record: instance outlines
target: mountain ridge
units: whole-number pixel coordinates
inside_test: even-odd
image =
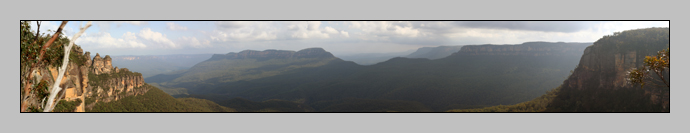
[[[200,80],[204,82],[186,85],[174,82],[162,83],[173,88],[188,88],[190,94],[197,96],[207,94],[217,95],[213,102],[224,103],[222,97],[231,98],[239,97],[255,101],[263,101],[273,99],[281,99],[291,101],[303,101],[306,105],[314,106],[315,111],[337,109],[344,109],[330,106],[341,103],[335,102],[344,98],[367,99],[365,100],[348,100],[360,102],[369,102],[373,104],[342,104],[340,105],[357,106],[364,109],[381,104],[419,103],[428,107],[418,106],[411,110],[426,108],[437,111],[442,111],[450,108],[482,105],[505,104],[511,104],[529,100],[550,89],[555,87],[563,81],[558,79],[567,75],[581,55],[551,56],[535,56],[531,54],[525,54],[521,56],[508,55],[488,56],[483,57],[459,55],[433,60],[422,58],[408,58],[400,57],[390,59],[384,62],[368,66],[363,66],[336,59],[322,65],[311,67],[301,67],[257,78],[242,78],[252,76],[248,73],[231,76],[236,79],[241,78],[241,80]],[[261,68],[271,71],[284,67],[265,67],[265,65],[255,66],[250,65],[241,70],[249,70]],[[571,50],[584,49],[587,45],[569,45]],[[245,63],[254,64],[261,63],[255,59],[242,59]],[[402,109],[398,106],[387,106],[394,110]],[[511,93],[492,94],[491,92],[503,91]],[[489,83],[493,80],[508,82],[505,83]],[[232,65],[215,65],[225,68]],[[486,98],[477,97],[472,95],[482,95]],[[522,50],[517,52],[535,52]],[[479,86],[486,89],[477,89]],[[508,45],[499,47],[512,47]],[[377,108],[381,111],[386,109]]]

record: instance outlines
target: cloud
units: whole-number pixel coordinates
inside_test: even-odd
[[[195,37],[184,37],[184,36],[179,39],[180,44],[186,44],[191,47],[198,48],[203,48],[210,47],[210,41],[206,40],[202,41],[200,41]]]
[[[341,34],[342,35],[347,38],[349,38],[349,33],[344,31],[344,30],[340,32]]]
[[[334,28],[327,26],[323,28],[319,28],[321,27],[321,22],[319,21],[308,21],[306,22],[292,22],[288,23],[288,27],[287,25],[288,30],[286,30],[287,34],[292,35],[288,38],[293,39],[322,39],[331,38],[331,34],[339,34],[338,30]]]
[[[152,31],[150,28],[145,28],[141,30],[140,29],[139,33],[127,32],[122,35],[121,38],[116,38],[112,37],[110,33],[106,32],[99,32],[94,34],[90,34],[86,33],[75,42],[83,46],[101,48],[181,48],[172,41],[168,39],[166,35],[159,32]]]
[[[222,21],[218,22],[215,22],[216,27],[217,27],[223,30],[234,29],[242,28],[243,27],[251,26],[256,23],[254,23],[246,21]]]
[[[178,25],[172,22],[168,22],[167,24],[166,22],[167,28],[167,29],[175,31],[177,30],[181,31],[185,31],[189,28],[179,25]]]
[[[445,42],[447,40],[441,34],[437,34],[439,30],[446,30],[448,27],[443,28],[439,27],[430,27],[426,23],[424,28],[420,25],[428,22],[417,23],[409,22],[404,22],[396,21],[398,22],[384,21],[353,21],[351,22],[346,22],[347,27],[350,29],[348,36],[354,37],[353,39],[370,42],[395,43],[401,44],[422,45],[439,45]]]
[[[369,21],[362,22],[358,21],[349,22],[349,28],[359,29],[366,34],[370,34],[381,37],[416,37],[424,35],[419,29],[413,27],[412,23],[408,22],[395,22],[383,21],[367,22]]]
[[[94,21],[92,22],[94,27],[98,27],[100,30],[100,32],[109,32],[112,24],[115,24],[116,27],[120,27],[124,24],[127,24],[137,26],[141,26],[148,25],[148,22],[146,21]],[[80,23],[78,22],[69,22],[72,23]]]
[[[457,26],[469,28],[474,28],[497,29],[515,30],[532,31],[555,32],[561,32],[570,33],[588,29],[590,28],[589,26],[594,23],[601,23],[599,22],[572,21],[457,21],[459,22],[454,22]]]
[[[125,23],[138,26],[148,25],[148,22],[146,21],[124,21],[120,22],[115,22],[118,24]]]
[[[104,32],[98,32],[100,33],[92,34],[85,34],[76,41],[75,43],[85,47],[108,48],[146,48],[147,46],[138,40],[136,36],[135,37],[135,33],[127,32],[123,34],[122,38],[115,38],[110,35],[110,33]]]
[[[338,34],[338,31],[331,27],[325,27],[324,30],[325,33],[332,34]]]
[[[273,40],[277,38],[276,34],[277,30],[272,24],[274,22],[256,22],[234,21],[228,22],[215,22],[216,29],[211,32],[209,36],[211,40],[220,42],[235,41],[246,41],[269,40]]]
[[[143,28],[138,35],[140,37],[145,40],[147,40],[151,42],[153,42],[164,48],[177,48],[178,46],[170,40],[168,39],[166,35],[159,32],[150,31],[152,30],[149,28]]]

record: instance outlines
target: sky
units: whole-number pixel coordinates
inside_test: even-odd
[[[178,54],[222,54],[247,50],[257,50],[261,51],[271,49],[296,51],[308,48],[320,47],[336,55],[350,55],[366,53],[390,53],[410,51],[422,47],[432,47],[444,45],[503,44],[519,44],[532,41],[561,42],[594,42],[603,36],[626,30],[653,27],[669,27],[669,21],[95,21],[75,43],[93,54],[98,53],[102,55],[155,55]],[[74,34],[78,32],[80,26],[87,22],[71,21],[63,28],[63,33],[71,39]],[[62,22],[56,21],[41,22],[41,33],[47,33],[49,29],[54,32]],[[32,30],[36,30],[36,22],[32,22]]]

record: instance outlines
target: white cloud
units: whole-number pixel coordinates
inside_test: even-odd
[[[123,25],[124,24],[128,24],[137,26],[141,26],[148,25],[148,22],[146,21],[95,21],[93,22],[92,22],[94,27],[98,27],[100,30],[100,32],[109,32],[111,24],[115,24],[116,27],[119,27]],[[78,22],[69,22],[72,23],[80,23]]]
[[[413,27],[412,23],[408,22],[397,22],[381,21],[369,22],[365,21],[363,22],[357,21],[353,21],[348,23],[350,27],[348,28],[361,30],[363,33],[369,37],[384,37],[382,38],[391,37],[417,37],[424,34],[418,29]]]
[[[143,28],[138,35],[140,37],[143,39],[148,40],[155,43],[159,44],[159,46],[166,48],[178,48],[178,46],[170,40],[168,39],[166,35],[159,32],[150,31],[152,30],[149,28]]]
[[[138,26],[148,25],[148,22],[144,21],[125,21],[121,22],[121,23],[125,23]],[[117,22],[116,22],[116,23],[121,24]]]
[[[329,34],[338,34],[338,31],[331,27],[325,27],[324,29],[324,33],[325,32]]]
[[[75,43],[86,47],[107,48],[146,48],[147,46],[139,41],[138,41],[136,35],[135,37],[135,33],[128,32],[123,34],[122,38],[115,38],[110,35],[110,33],[102,32],[100,32],[92,35],[88,34],[85,34],[76,41]]]
[[[186,44],[191,47],[198,48],[203,48],[210,47],[210,41],[206,40],[202,41],[200,41],[195,37],[184,37],[184,36],[179,39],[180,44]]]
[[[245,41],[268,40],[273,40],[278,38],[276,33],[278,29],[271,24],[274,22],[255,22],[233,21],[230,22],[215,22],[217,29],[216,29],[210,33],[209,37],[214,41],[224,42],[229,41]]]
[[[150,28],[145,28],[141,30],[140,29],[139,33],[127,32],[122,35],[121,38],[116,38],[112,37],[110,33],[106,32],[99,32],[95,34],[90,34],[86,33],[79,38],[76,43],[86,47],[107,48],[180,48],[179,46],[169,39],[168,39],[166,35],[159,32],[152,31]],[[197,44],[192,46],[201,45],[201,43],[196,43]],[[199,41],[193,38],[197,42]]]
[[[290,29],[286,32],[291,35],[290,37],[294,39],[302,39],[319,38],[323,39],[324,38],[330,38],[330,36],[328,32],[337,33],[337,30],[334,29],[330,27],[323,28],[320,28],[321,22],[319,21],[309,21],[305,22],[293,22],[289,23],[288,29]]]
[[[344,31],[344,30],[340,32],[341,34],[342,35],[347,38],[349,38],[349,33]]]
[[[176,30],[185,31],[189,28],[179,25],[178,25],[172,22],[168,22],[167,24],[166,22],[167,28],[167,29],[175,31]]]

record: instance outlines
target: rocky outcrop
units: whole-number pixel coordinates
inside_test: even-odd
[[[104,79],[98,79],[103,81],[96,85],[93,89],[101,91],[103,93],[97,93],[91,92],[88,96],[101,97],[100,101],[107,102],[117,100],[122,97],[132,95],[137,95],[142,94],[146,91],[137,90],[134,88],[138,88],[144,85],[144,81],[143,77],[139,74],[133,73],[125,68],[120,70],[116,73],[109,73],[116,76],[110,76],[110,78]]]
[[[565,43],[561,42],[557,43],[541,42],[528,42],[518,45],[492,45],[488,44],[484,45],[471,45],[463,46],[458,53],[452,54],[458,56],[474,56],[497,55],[509,55],[513,56],[517,55],[534,56],[548,56],[577,55],[582,54],[582,51],[588,46],[593,43]]]
[[[85,112],[87,105],[85,104],[88,98],[94,98],[96,102],[108,102],[120,99],[120,98],[133,95],[139,95],[145,93],[148,89],[142,87],[145,83],[141,73],[132,72],[125,68],[113,68],[111,58],[107,55],[102,59],[98,53],[93,59],[90,59],[90,52],[81,53],[83,52],[78,46],[71,52],[82,59],[71,59],[67,66],[64,76],[59,85],[63,90],[59,92],[59,96],[63,96],[56,99],[63,99],[67,101],[71,101],[79,99],[83,102],[76,108],[75,112]],[[56,82],[58,74],[58,68],[54,66],[48,66],[47,68],[37,70],[34,74],[34,79],[45,81],[50,85]],[[40,103],[32,103],[37,105]]]
[[[99,54],[97,53],[95,57],[93,59],[91,63],[92,71],[94,74],[111,73],[109,72],[113,69],[112,64],[112,58],[108,55],[105,56],[105,58],[101,58]]]
[[[139,73],[129,71],[127,68],[120,68],[112,66],[112,59],[108,54],[103,58],[97,53],[91,62],[90,71],[94,76],[89,78],[94,81],[90,82],[93,86],[87,88],[86,90],[90,90],[84,92],[86,97],[91,97],[95,99],[95,102],[90,104],[91,105],[86,105],[87,107],[91,106],[96,102],[107,102],[114,101],[127,96],[144,94],[148,89],[140,89],[145,83],[142,75]]]
[[[301,58],[330,58],[335,57],[330,53],[321,48],[307,48],[309,49],[304,49],[297,52],[293,51],[281,50],[267,50],[261,51],[249,50],[245,50],[238,53],[232,52],[224,55],[220,54],[214,54],[210,60],[231,59],[256,59],[260,60],[275,59]]]
[[[562,101],[563,106],[586,107],[591,107],[592,111],[609,111],[607,110],[593,110],[615,106],[619,108],[648,108],[646,107],[641,107],[644,101],[631,103],[628,105],[621,104],[613,105],[606,105],[606,102],[610,103],[629,100],[630,101],[635,98],[647,96],[653,104],[662,105],[663,109],[668,109],[670,100],[668,91],[664,94],[654,86],[642,88],[628,84],[626,80],[627,72],[632,69],[642,67],[645,56],[655,56],[656,52],[669,47],[668,43],[669,39],[668,28],[650,28],[627,31],[611,36],[604,37],[585,49],[581,59],[577,67],[569,77],[563,83],[559,97]],[[589,97],[576,99],[575,97],[579,97],[582,95],[591,95]],[[625,99],[618,98],[614,95],[626,96]],[[567,110],[564,111],[572,111],[575,109]],[[598,103],[587,101],[597,101]],[[645,92],[636,92],[643,90]],[[639,96],[632,96],[639,94]]]

